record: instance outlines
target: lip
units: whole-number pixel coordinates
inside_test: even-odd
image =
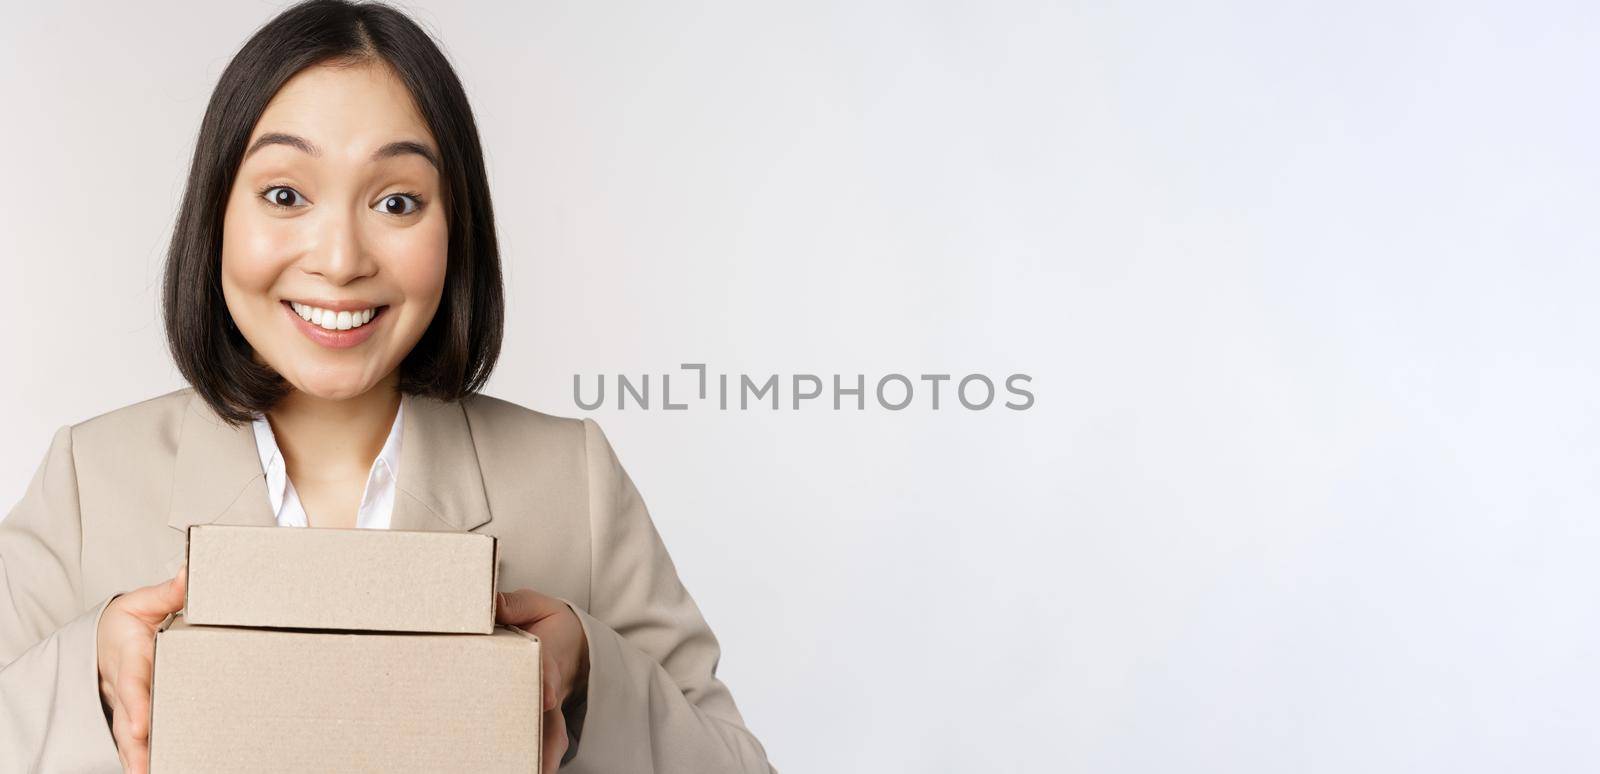
[[[304,335],[318,345],[332,349],[344,349],[357,346],[364,342],[375,332],[375,328],[386,315],[388,305],[377,305],[373,319],[359,327],[346,330],[329,330],[304,319],[295,312],[289,300],[282,300],[279,305]],[[352,311],[374,308],[374,305],[359,302],[307,301],[296,299],[294,303],[303,303],[333,311]]]

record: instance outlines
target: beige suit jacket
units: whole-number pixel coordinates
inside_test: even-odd
[[[747,729],[726,686],[715,677],[720,646],[677,575],[639,495],[596,423],[546,415],[481,395],[452,403],[408,397],[392,529],[473,531],[496,535],[501,545],[501,589],[531,588],[572,603],[588,636],[591,671],[575,752],[564,770],[591,772],[770,772],[763,748]],[[227,426],[189,389],[121,409],[59,431],[24,497],[0,524],[0,691],[0,771],[117,771],[119,763],[99,698],[95,652],[97,619],[111,596],[171,577],[183,562],[186,528],[196,523],[275,525],[251,428]]]

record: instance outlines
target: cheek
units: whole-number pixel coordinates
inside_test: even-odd
[[[223,285],[230,309],[238,317],[243,310],[234,308],[236,303],[248,304],[255,295],[264,300],[287,264],[291,261],[290,238],[285,229],[272,227],[243,208],[236,207],[231,202],[224,215],[221,266]]]
[[[389,266],[393,283],[398,285],[408,304],[413,304],[430,319],[440,300],[447,271],[448,255],[448,229],[442,217],[435,217],[418,223],[411,228],[390,234],[384,253],[390,257]]]

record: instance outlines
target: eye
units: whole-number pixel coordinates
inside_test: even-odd
[[[287,186],[274,186],[261,191],[261,196],[270,204],[276,207],[287,208],[298,206],[308,203],[302,195],[294,189]]]
[[[413,214],[421,208],[422,202],[418,194],[398,193],[384,197],[374,209],[387,214],[399,216]]]

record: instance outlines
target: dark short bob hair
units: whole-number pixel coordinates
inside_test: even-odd
[[[390,65],[408,89],[439,148],[444,205],[448,221],[448,260],[442,299],[433,321],[400,365],[400,391],[452,401],[480,389],[496,362],[502,338],[504,307],[501,270],[491,202],[478,134],[464,90],[450,64],[429,35],[403,13],[384,4],[313,0],[290,7],[250,37],[223,72],[206,108],[166,263],[163,292],[165,326],[169,345],[181,373],[207,403],[227,422],[245,423],[273,406],[291,388],[278,373],[254,359],[252,348],[233,323],[225,304],[220,277],[224,211],[251,133],[270,100],[293,75],[317,64],[382,61]]]

